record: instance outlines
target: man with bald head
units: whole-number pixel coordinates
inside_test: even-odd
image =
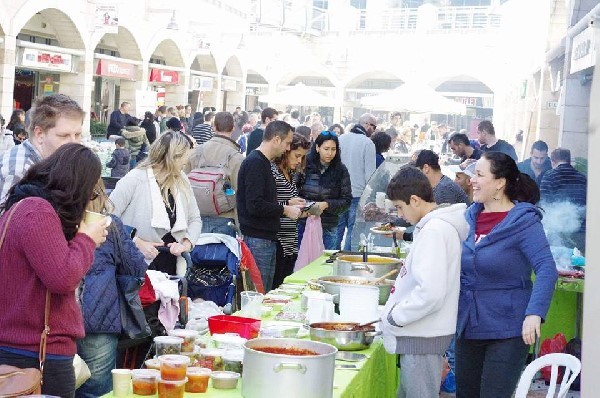
[[[341,250],[341,243],[346,229],[346,238],[344,242],[344,250],[356,249],[358,242],[351,242],[351,238],[356,216],[356,210],[361,196],[366,186],[367,182],[376,168],[376,156],[375,145],[369,137],[373,134],[377,126],[376,118],[371,113],[366,113],[361,116],[357,124],[351,129],[349,133],[339,136],[341,159],[349,171],[351,180],[352,194],[353,198],[349,209],[340,215],[339,219],[337,235],[337,248]]]

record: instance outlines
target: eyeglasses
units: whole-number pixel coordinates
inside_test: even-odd
[[[327,137],[327,136],[336,137],[337,137],[337,134],[334,132],[329,131],[325,130],[326,131],[322,131],[320,134]]]

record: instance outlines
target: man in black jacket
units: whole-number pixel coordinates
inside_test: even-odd
[[[272,121],[276,121],[278,117],[278,112],[273,108],[267,107],[261,111],[261,120],[262,124],[256,126],[255,130],[250,133],[247,140],[247,144],[246,155],[249,155],[252,150],[257,149],[263,140],[263,135],[266,128]]]
[[[107,139],[112,135],[121,135],[121,131],[127,124],[127,123],[131,117],[129,114],[130,108],[130,102],[123,102],[118,110],[113,111],[110,116],[110,121],[107,127]]]
[[[238,178],[237,205],[240,228],[245,240],[260,270],[265,291],[271,291],[275,267],[277,234],[280,226],[280,217],[284,215],[289,218],[295,220],[300,216],[301,211],[299,206],[282,205],[278,203],[276,184],[271,171],[271,160],[284,154],[290,147],[293,135],[291,126],[287,123],[282,121],[273,121],[265,128],[261,144],[245,158],[240,167]]]

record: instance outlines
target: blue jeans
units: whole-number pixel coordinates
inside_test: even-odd
[[[80,388],[76,390],[75,398],[91,398],[104,395],[112,390],[112,379],[111,370],[116,368],[116,360],[118,337],[116,334],[88,333],[85,338],[77,342],[78,353],[88,366],[92,375]]]
[[[455,347],[456,353],[456,398],[462,398],[483,397],[510,398],[514,392],[525,364],[529,348],[523,341],[521,336],[513,338],[494,340],[474,340],[457,338]]]
[[[329,250],[336,250],[338,241],[337,240],[337,226],[322,226],[323,230],[323,239],[324,249]],[[306,226],[305,223],[299,222],[298,225],[298,246],[300,246]]]
[[[267,239],[256,238],[245,236],[244,240],[251,252],[260,271],[264,287],[266,292],[270,291],[272,288],[276,265],[276,248],[277,246],[276,241],[272,241]]]
[[[345,251],[351,251],[352,247],[351,243],[351,239],[356,217],[356,212],[360,199],[359,197],[353,197],[351,204],[349,209],[340,214],[337,229],[337,240],[336,245],[333,249],[341,250],[341,243],[343,239],[345,230],[347,228],[346,238],[343,249]]]
[[[202,216],[202,233],[218,233],[227,235],[231,236],[235,238],[236,234],[235,230],[227,225],[230,222],[235,223],[234,219],[230,218],[221,217],[215,216]]]

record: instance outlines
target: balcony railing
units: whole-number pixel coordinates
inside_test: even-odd
[[[487,29],[500,27],[501,19],[499,15],[490,13],[490,7],[445,7],[438,10],[437,29],[465,30],[474,29]]]

